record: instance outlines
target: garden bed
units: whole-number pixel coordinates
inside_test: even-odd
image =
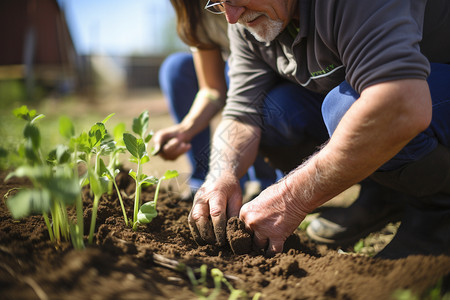
[[[419,294],[436,284],[450,269],[450,256],[413,256],[398,260],[383,260],[355,254],[343,254],[331,249],[311,243],[301,230],[287,242],[285,252],[269,259],[257,253],[236,255],[227,247],[199,246],[192,240],[187,223],[191,203],[180,201],[169,188],[160,193],[158,204],[159,215],[148,225],[139,227],[137,231],[125,226],[117,195],[103,195],[99,205],[95,241],[83,250],[74,250],[68,241],[55,246],[50,241],[42,216],[34,216],[18,221],[12,219],[3,199],[0,209],[0,292],[2,299],[195,299],[218,290],[208,274],[204,285],[197,269],[203,266],[208,268],[207,275],[213,267],[219,269],[224,275],[218,299],[226,299],[231,295],[226,283],[241,291],[242,299],[260,296],[260,299],[390,299],[399,288]],[[127,174],[121,173],[117,179],[130,217],[133,204],[134,181]],[[25,181],[14,178],[4,183],[5,173],[0,174],[2,196],[14,188],[26,185]],[[90,220],[92,199],[86,188],[83,195],[85,220]],[[153,200],[154,187],[143,190],[143,202]],[[197,282],[188,276],[190,271],[195,273]]]

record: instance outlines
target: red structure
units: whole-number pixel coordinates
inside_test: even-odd
[[[77,80],[78,57],[64,15],[56,0],[0,0],[0,80],[15,79],[24,79],[28,90],[37,82],[50,86],[55,86],[63,84],[76,84]]]

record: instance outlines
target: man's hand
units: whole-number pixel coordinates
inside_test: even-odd
[[[221,246],[226,244],[226,227],[228,218],[238,216],[242,203],[242,193],[240,187],[238,178],[231,174],[225,174],[213,180],[207,180],[195,195],[193,206],[188,218],[189,226],[194,239],[199,245],[212,244],[216,242]]]
[[[177,124],[164,129],[160,130],[153,135],[154,149],[153,154],[159,154],[163,158],[167,160],[175,160],[181,155],[187,152],[191,147],[191,145],[186,136],[183,132],[181,125]]]
[[[253,242],[256,249],[266,249],[268,255],[282,252],[285,241],[294,231],[307,214],[300,206],[300,199],[293,199],[286,185],[284,179],[280,182],[269,187],[265,190],[257,197],[243,206],[240,212],[240,217],[245,223],[247,228],[254,232]]]

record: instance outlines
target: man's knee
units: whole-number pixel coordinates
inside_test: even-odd
[[[325,98],[322,107],[322,115],[329,134],[331,136],[337,127],[340,121],[344,115],[354,102],[359,98],[359,94],[356,93],[346,81],[345,81],[329,92]]]
[[[450,150],[438,143],[438,147],[422,158],[416,161],[411,162],[397,169],[390,171],[378,171],[372,174],[371,178],[380,183],[391,188],[412,196],[421,197],[441,193],[445,193],[450,194]]]

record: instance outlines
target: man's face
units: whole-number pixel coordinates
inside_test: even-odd
[[[237,22],[246,27],[249,32],[260,42],[270,42],[274,40],[284,29],[283,22],[280,20],[272,20],[267,14],[260,12],[251,11],[247,11],[241,15]]]
[[[230,5],[226,3],[224,5],[226,18],[230,24],[239,23],[246,27],[255,37],[258,41],[265,42],[270,42],[276,38],[284,29],[291,19],[298,0],[251,0],[243,1],[241,5],[239,0]]]

